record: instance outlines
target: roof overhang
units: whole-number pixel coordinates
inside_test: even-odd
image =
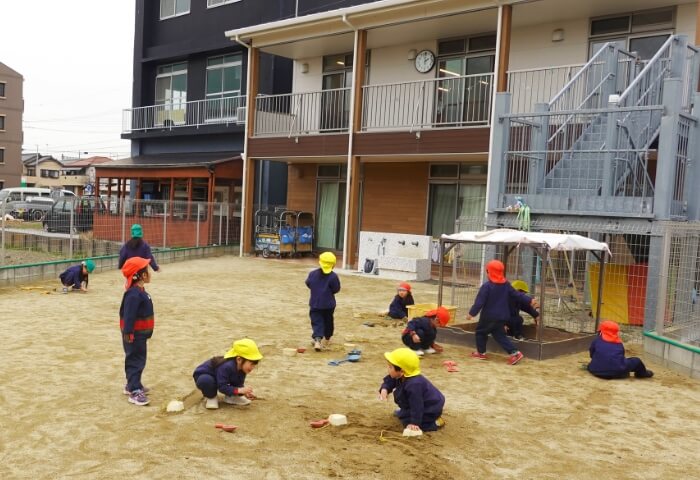
[[[381,0],[372,3],[334,10],[227,31],[226,36],[233,41],[242,42],[265,51],[271,51],[270,47],[285,44],[323,38],[328,42],[328,37],[341,36],[347,37],[356,30],[365,29],[370,30],[376,28],[450,16],[487,9],[493,9],[503,4],[518,3],[525,0]],[[484,30],[495,30],[495,24],[494,28],[488,27]]]
[[[234,161],[242,161],[241,157],[239,153],[201,153],[197,154],[169,154],[145,155],[130,157],[105,164],[100,164],[94,165],[97,171],[112,170],[133,170],[156,169],[171,168],[175,169],[182,168],[207,168],[219,164]]]

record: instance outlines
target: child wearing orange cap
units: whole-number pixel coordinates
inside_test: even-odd
[[[196,386],[202,393],[206,400],[205,407],[209,409],[218,409],[218,391],[224,395],[223,401],[228,404],[239,405],[248,405],[255,397],[251,386],[244,386],[247,374],[251,373],[263,357],[254,341],[250,339],[245,338],[234,342],[227,354],[210,358],[196,368],[193,374]]]
[[[388,316],[395,319],[406,319],[408,316],[408,311],[407,306],[415,304],[411,291],[411,285],[406,282],[401,282],[398,287],[397,292],[389,307]]]
[[[647,369],[641,359],[637,357],[625,358],[625,350],[619,335],[619,325],[613,321],[603,321],[599,327],[599,334],[592,342],[589,349],[591,360],[587,367],[588,371],[595,376],[604,379],[615,379],[628,378],[630,373],[633,372],[636,378],[652,378],[653,372]]]
[[[323,347],[322,342],[327,345],[334,333],[334,312],[336,305],[335,294],[341,290],[340,281],[333,269],[336,263],[336,256],[331,252],[324,252],[319,257],[319,264],[320,268],[313,270],[309,273],[305,282],[310,291],[310,298],[309,302],[313,344],[315,351],[321,351]]]
[[[379,400],[387,401],[389,393],[393,393],[395,403],[400,407],[394,412],[406,429],[418,432],[427,431],[434,431],[446,424],[441,417],[445,402],[445,397],[428,379],[421,375],[419,358],[413,350],[406,348],[400,348],[390,352],[386,352],[384,356],[388,363],[387,374],[384,378],[379,390]]]
[[[120,318],[120,325],[125,355],[125,371],[127,382],[124,388],[124,393],[128,395],[129,402],[139,406],[147,405],[150,401],[146,395],[148,389],[144,387],[141,381],[142,374],[146,364],[147,354],[147,340],[152,336],[154,325],[154,307],[150,296],[145,290],[145,284],[151,282],[151,276],[148,269],[151,260],[140,257],[132,257],[125,262],[121,270],[126,280],[125,290],[119,310]]]
[[[481,360],[486,360],[486,347],[489,333],[509,355],[508,363],[513,366],[523,358],[523,354],[514,346],[505,333],[505,326],[510,317],[510,301],[515,302],[522,310],[531,306],[537,309],[539,305],[536,299],[532,299],[526,294],[516,291],[506,279],[504,274],[505,270],[504,264],[498,260],[492,260],[486,264],[486,271],[488,279],[480,288],[473,305],[468,312],[467,319],[471,320],[475,315],[480,314],[475,333],[477,351],[472,353],[472,357]]]
[[[436,309],[426,312],[423,317],[414,318],[407,323],[406,327],[402,332],[402,340],[404,344],[418,355],[421,356],[427,353],[432,354],[442,351],[442,347],[435,343],[438,326],[443,327],[447,325],[450,319],[449,311],[445,307],[441,306]]]

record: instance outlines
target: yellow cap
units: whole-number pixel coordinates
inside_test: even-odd
[[[413,350],[403,347],[405,348],[399,348],[391,352],[385,352],[384,355],[388,362],[400,368],[404,373],[404,377],[412,377],[420,375],[420,360],[417,354]]]
[[[323,252],[319,257],[319,264],[324,274],[327,274],[331,272],[336,263],[336,259],[335,255],[331,252]]]
[[[514,289],[524,291],[522,292],[529,293],[529,288],[527,283],[521,280],[514,280],[511,285]]]
[[[234,342],[231,348],[223,357],[226,358],[240,357],[252,361],[257,361],[263,358],[255,342],[250,339],[242,339]]]

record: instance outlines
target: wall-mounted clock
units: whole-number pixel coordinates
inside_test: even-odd
[[[415,60],[415,67],[418,72],[422,73],[426,73],[430,71],[433,67],[435,63],[435,56],[432,51],[428,50],[422,50],[416,55]]]

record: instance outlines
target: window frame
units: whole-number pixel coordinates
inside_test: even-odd
[[[2,114],[0,114],[0,132],[2,132],[6,131],[6,115]]]
[[[187,15],[191,12],[191,0],[173,0],[173,14],[171,15],[163,16],[162,11],[163,1],[165,0],[160,0],[159,5],[159,20],[161,21],[182,16]],[[178,2],[185,2],[185,1],[189,3],[187,10],[181,13],[177,13],[177,8]]]
[[[211,9],[223,6],[224,5],[241,2],[243,0],[223,0],[218,3],[211,5],[210,2],[212,0],[207,0],[207,9]]]
[[[5,147],[1,147],[0,145],[0,165],[4,165],[5,163]]]
[[[3,81],[0,81],[0,98],[6,98],[6,95],[7,83]]]
[[[425,230],[426,234],[436,238],[432,228],[433,219],[435,214],[431,205],[433,185],[451,186],[454,190],[454,212],[458,213],[460,206],[460,194],[462,186],[477,186],[484,187],[484,208],[486,205],[485,188],[487,185],[487,176],[488,168],[487,164],[467,162],[445,163],[438,162],[429,164],[428,187],[428,192],[426,206],[426,220]],[[442,176],[432,175],[432,167],[435,165],[457,165],[457,171],[455,176]],[[475,167],[479,167],[480,173],[475,173],[469,172]],[[455,221],[460,217],[458,216]]]

